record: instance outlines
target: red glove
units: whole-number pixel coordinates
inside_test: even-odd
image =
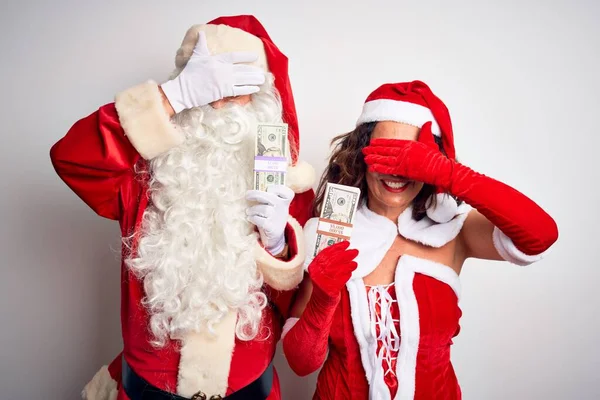
[[[358,250],[354,249],[348,250],[349,242],[343,241],[322,250],[308,266],[308,272],[313,284],[313,297],[316,293],[320,298],[338,301],[342,290],[350,278],[357,265],[354,259],[358,254]]]
[[[385,174],[399,175],[408,179],[433,185],[453,195],[474,207],[506,235],[510,238],[518,249],[528,255],[537,255],[548,249],[558,239],[558,231],[555,221],[533,201],[518,191],[503,183],[476,172],[444,156],[436,145],[431,132],[431,123],[426,123],[422,128],[418,141],[386,139],[374,139],[363,150],[369,171]]]
[[[328,339],[334,314],[341,296],[341,292],[357,265],[354,259],[358,254],[358,250],[348,250],[349,242],[343,241],[321,251],[309,265],[308,272],[313,284],[313,290],[308,304],[297,322],[284,337],[283,342],[284,353],[292,370],[300,376],[305,376],[315,371],[324,363],[328,349]]]

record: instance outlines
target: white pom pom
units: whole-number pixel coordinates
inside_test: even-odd
[[[428,201],[426,214],[432,220],[439,223],[446,223],[453,219],[457,215],[458,211],[458,205],[455,199],[449,195],[442,193],[436,193],[436,206],[431,208],[431,197],[429,201]]]
[[[304,161],[297,161],[295,165],[288,167],[286,182],[287,186],[291,188],[295,193],[301,193],[311,189],[316,179],[315,170],[311,165]]]

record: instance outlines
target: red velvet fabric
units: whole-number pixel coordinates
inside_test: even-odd
[[[313,216],[311,211],[315,195],[313,188],[301,193],[296,193],[294,198],[290,206],[289,214],[297,220],[301,226],[304,226],[307,221]]]
[[[348,250],[349,242],[344,241],[324,249],[317,255],[308,268],[308,272],[313,284],[313,290],[309,301],[298,322],[292,327],[283,340],[283,349],[290,366],[295,373],[301,376],[307,375],[317,370],[323,363],[326,357],[328,344],[327,340],[331,326],[333,315],[339,301],[341,291],[357,264],[352,260],[358,255],[358,249]]]
[[[321,369],[318,376],[316,390],[313,398],[321,400],[346,399],[355,399],[359,400],[368,399],[369,387],[362,364],[359,346],[354,334],[348,290],[343,290],[339,304],[334,314],[332,326],[329,336],[329,352],[326,360]]]
[[[144,174],[135,173],[135,168],[144,170],[146,164],[128,140],[120,124],[115,105],[111,103],[75,123],[64,137],[53,146],[50,153],[55,170],[64,182],[89,206],[98,214],[107,218],[119,221],[122,235],[127,236],[138,231],[143,213],[148,203]],[[149,317],[141,302],[144,295],[142,283],[133,276],[122,262],[121,271],[121,322],[124,347],[123,354],[130,365],[139,375],[158,388],[172,392],[176,392],[179,357],[176,342],[170,342],[164,348],[156,349],[149,344],[150,334],[147,328]],[[283,318],[282,314],[287,315],[292,293],[271,294],[271,305],[263,312],[263,331],[269,334],[249,342],[236,341],[229,378],[228,394],[255,380],[266,368],[274,354],[280,335]],[[109,371],[120,382],[120,368],[114,360]],[[280,399],[279,385],[276,381],[271,399]],[[312,191],[298,198],[305,204],[309,201]],[[293,257],[297,246],[289,246]],[[127,254],[127,247],[122,247],[123,255]],[[134,240],[132,252],[136,250],[136,240]],[[120,393],[119,399],[126,398]],[[301,209],[294,205],[295,210]]]
[[[418,304],[419,313],[420,337],[419,350],[417,354],[416,387],[415,400],[457,400],[461,399],[461,391],[450,358],[452,340],[460,331],[459,321],[462,315],[455,292],[447,284],[425,275],[415,274],[413,285]]]
[[[452,338],[459,333],[459,320],[462,315],[455,292],[446,284],[431,277],[416,273],[413,286],[418,305],[419,315],[420,340],[417,356],[415,400],[461,400],[461,391],[450,360],[450,349]],[[360,400],[369,398],[369,387],[361,361],[359,345],[355,337],[351,317],[351,310],[348,292],[344,290],[339,304],[334,314],[329,339],[329,355],[319,374],[314,399],[326,400],[352,399]],[[397,315],[402,316],[401,308]]]

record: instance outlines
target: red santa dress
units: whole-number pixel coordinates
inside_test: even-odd
[[[441,247],[457,237],[472,207],[464,203],[457,208],[455,217],[446,223],[436,223],[428,217],[416,222],[412,217],[412,206],[400,215],[397,224],[363,206],[357,211],[349,247],[360,250],[356,260],[358,266],[342,293],[341,300],[335,312],[329,339],[329,354],[318,376],[315,399],[348,399],[461,400],[461,391],[450,358],[452,340],[460,331],[459,321],[462,314],[459,304],[460,296],[460,278],[450,266],[408,255],[402,255],[397,264],[394,281],[391,285],[367,286],[363,281],[380,263],[398,235],[434,247]],[[318,219],[313,217],[305,225],[306,247],[314,248]],[[510,261],[523,265],[534,262],[543,257],[514,253]],[[314,257],[308,256],[305,265],[306,269]],[[497,248],[509,244],[495,241]]]

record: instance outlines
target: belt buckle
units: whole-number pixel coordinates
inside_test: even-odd
[[[207,400],[207,395],[201,391],[199,391],[191,397],[191,400]],[[222,396],[218,395],[212,395],[209,400],[221,400],[223,399]]]

